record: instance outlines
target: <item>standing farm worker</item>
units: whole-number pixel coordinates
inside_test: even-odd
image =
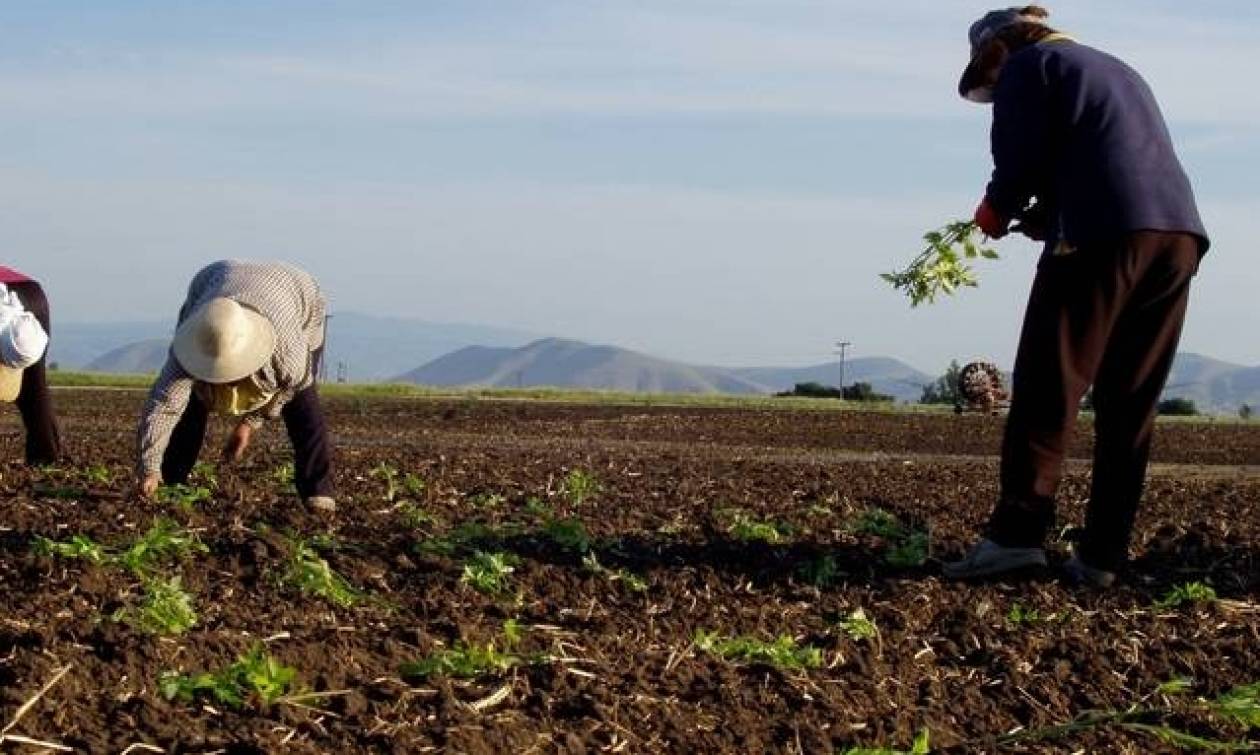
[[[19,272],[0,265],[0,401],[16,403],[26,431],[25,458],[27,463],[33,465],[53,464],[59,459],[61,448],[59,431],[53,410],[46,374],[46,354],[49,341],[50,313],[48,301],[40,284]]]
[[[327,511],[336,510],[332,490],[330,447],[316,386],[317,371],[325,340],[325,301],[315,280],[307,273],[286,264],[228,260],[213,263],[195,274],[180,312],[170,354],[147,399],[138,430],[138,493],[150,498],[162,480],[178,484],[187,480],[201,450],[210,412],[239,417],[222,453],[225,461],[240,460],[254,432],[266,418],[283,417],[295,454],[295,480],[298,493],[309,507]]]
[[[1032,6],[991,11],[970,27],[971,60],[960,81],[960,93],[971,101],[993,103],[991,146],[995,169],[974,218],[985,235],[1000,239],[1018,218],[1016,230],[1045,243],[1027,307],[1014,368],[1012,398],[1002,449],[999,499],[983,538],[962,560],[944,565],[949,578],[975,578],[1046,564],[1044,541],[1055,523],[1055,499],[1065,453],[1082,397],[1092,384],[1095,410],[1095,444],[1092,486],[1083,530],[1064,569],[1071,580],[1106,588],[1125,564],[1145,476],[1158,401],[1173,362],[1187,306],[1190,283],[1209,244],[1187,177],[1179,162],[1155,98],[1142,78],[1123,62],[1050,29],[1044,8]]]

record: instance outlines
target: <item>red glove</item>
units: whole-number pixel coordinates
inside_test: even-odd
[[[976,209],[974,217],[974,221],[985,235],[993,239],[999,239],[1007,234],[1010,219],[1004,217],[993,208],[985,197]]]

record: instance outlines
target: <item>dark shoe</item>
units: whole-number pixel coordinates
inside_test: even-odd
[[[988,539],[983,539],[972,548],[962,560],[943,564],[943,575],[949,579],[970,579],[991,576],[1033,567],[1047,567],[1047,561],[1044,549],[1038,547],[1030,548],[1004,547]]]
[[[1068,561],[1064,563],[1063,568],[1066,577],[1072,584],[1088,586],[1105,589],[1111,587],[1116,579],[1116,572],[1095,568],[1082,561],[1074,552]]]

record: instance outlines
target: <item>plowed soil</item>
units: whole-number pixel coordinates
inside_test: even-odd
[[[1146,730],[1112,724],[1048,732],[1091,711],[1147,710],[1131,719],[1220,742],[1255,742],[1260,731],[1214,712],[1210,700],[1260,677],[1260,424],[1161,423],[1130,571],[1108,592],[1067,585],[1051,570],[997,583],[959,584],[941,580],[938,565],[971,544],[994,499],[1002,418],[925,414],[590,406],[499,401],[339,398],[325,402],[337,449],[338,512],[305,511],[283,476],[290,452],[279,422],[264,431],[244,463],[201,479],[211,496],[190,506],[136,500],[130,495],[134,427],[143,393],[82,390],[57,393],[70,456],[55,469],[29,469],[20,463],[22,436],[12,409],[0,416],[0,726],[0,750],[40,752],[24,738],[89,753],[586,753],[834,753],[858,746],[908,748],[917,733],[928,730],[933,753],[1043,752],[1154,753],[1183,750]],[[178,576],[195,603],[198,624],[181,635],[155,636],[129,621],[144,593],[141,578],[117,566],[35,553],[36,537],[66,542],[76,533],[113,548],[132,541],[163,515],[198,533],[209,553],[162,566],[161,577]],[[219,670],[257,645],[297,672],[299,693],[269,704],[253,697],[237,708],[210,700],[167,700],[158,687],[161,674]],[[821,667],[797,669],[718,657],[695,643],[706,632],[772,641],[781,635],[821,650]],[[510,650],[521,664],[470,678],[405,676],[399,667],[463,642]],[[362,596],[349,608],[301,591],[284,578],[298,542],[309,542]],[[931,536],[925,562],[890,563],[895,537],[867,532],[858,523],[876,508]],[[1083,425],[1061,493],[1063,525],[1079,523],[1088,485],[1089,425]],[[483,594],[460,578],[475,551],[508,553],[516,563],[500,594]],[[1165,608],[1154,605],[1174,588],[1191,582],[1213,587],[1218,599]],[[590,537],[588,549],[547,536],[545,522],[576,520]],[[878,632],[855,638],[843,622],[861,608]],[[213,463],[226,425],[216,425],[203,457]],[[508,619],[523,629],[516,645],[503,637]],[[747,533],[749,523],[772,524],[773,535]],[[1160,685],[1189,679],[1180,695]]]

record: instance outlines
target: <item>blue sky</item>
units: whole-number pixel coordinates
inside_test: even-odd
[[[850,339],[856,355],[892,355],[933,371],[955,356],[1010,362],[1037,251],[1030,242],[1003,241],[1003,260],[981,269],[982,287],[946,304],[911,311],[876,275],[914,256],[923,230],[971,212],[988,174],[987,111],[955,95],[967,24],[988,6],[950,0],[910,4],[752,0],[349,2],[95,2],[5,4],[0,10],[6,41],[0,54],[0,236],[9,262],[43,279],[61,320],[173,318],[188,278],[205,261],[231,256],[287,259],[319,276],[336,309],[500,325],[633,347],[663,356],[730,365],[815,362],[830,358],[830,342]],[[1183,347],[1247,364],[1260,364],[1260,343],[1235,336],[1255,320],[1260,268],[1253,235],[1260,207],[1260,102],[1244,79],[1259,63],[1260,5],[1250,2],[1074,2],[1052,3],[1056,25],[1129,61],[1149,79],[1163,105],[1215,242],[1198,281]]]

